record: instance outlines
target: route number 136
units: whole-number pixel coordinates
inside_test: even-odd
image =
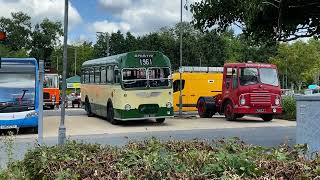
[[[141,58],[140,60],[140,64],[145,66],[146,65],[152,65],[152,59],[150,58]]]

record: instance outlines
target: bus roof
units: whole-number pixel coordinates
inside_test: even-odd
[[[37,60],[34,58],[1,58],[1,63],[9,63],[24,64],[30,64],[37,65]]]
[[[139,67],[138,63],[140,61],[136,61],[135,58],[139,58],[139,55],[150,55],[154,56],[161,57],[161,61],[156,61],[155,64],[159,66],[171,66],[171,64],[169,58],[165,56],[165,55],[158,51],[139,50],[141,51],[134,51],[120,54],[101,58],[89,60],[83,63],[81,67],[87,67],[103,65],[110,64],[115,64],[121,67]]]

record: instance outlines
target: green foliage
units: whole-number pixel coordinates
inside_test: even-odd
[[[281,41],[288,41],[303,37],[320,36],[320,24],[318,20],[319,13],[316,6],[320,5],[319,0],[307,0],[303,1],[299,0],[283,0],[279,1],[273,0],[203,0],[199,2],[194,2],[191,6],[191,10],[194,18],[193,22],[197,28],[202,29],[212,28],[220,32],[225,30],[234,24],[240,27],[245,35],[261,42],[280,40]]]
[[[284,178],[289,179],[313,179],[319,175],[320,160],[317,156],[315,160],[307,160],[303,156],[306,151],[306,146],[302,145],[298,145],[293,148],[282,146],[270,149],[257,146],[249,146],[237,139],[231,139],[227,141],[222,140],[212,143],[197,140],[189,141],[173,141],[162,142],[153,138],[142,142],[131,142],[122,148],[103,147],[99,145],[91,144],[78,143],[74,141],[68,141],[64,146],[42,147],[38,147],[28,152],[23,160],[12,163],[4,170],[0,172],[0,178],[5,179],[133,179],[239,179],[280,179]]]
[[[319,41],[312,39],[308,43],[300,41],[298,41],[292,44],[279,44],[277,55],[274,57],[270,58],[270,61],[275,64],[276,64],[279,70],[280,80],[287,76],[289,85],[293,83],[295,89],[301,90],[302,86],[313,83],[317,83],[319,77],[317,76],[320,65],[320,53],[319,49],[320,45]],[[288,86],[284,88],[289,88]]]
[[[283,98],[282,99],[282,103],[283,111],[282,115],[281,115],[283,119],[291,120],[295,120],[296,118],[296,102],[293,96],[287,96]]]

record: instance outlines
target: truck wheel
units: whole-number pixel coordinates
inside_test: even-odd
[[[197,105],[198,113],[201,118],[210,118],[212,117],[214,113],[208,110],[208,108],[207,108],[205,100],[202,98],[201,97],[198,101]]]
[[[228,102],[224,107],[224,111],[225,117],[228,121],[232,121],[236,120],[237,115],[234,113],[234,111],[233,106],[231,102]]]
[[[263,114],[259,116],[266,122],[268,122],[272,120],[273,119],[273,115],[271,114]]]

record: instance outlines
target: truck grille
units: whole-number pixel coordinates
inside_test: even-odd
[[[271,96],[270,94],[262,93],[259,93],[255,94],[250,94],[250,100],[251,104],[271,104]]]
[[[43,95],[43,99],[47,100],[50,99],[50,93],[44,92]]]

